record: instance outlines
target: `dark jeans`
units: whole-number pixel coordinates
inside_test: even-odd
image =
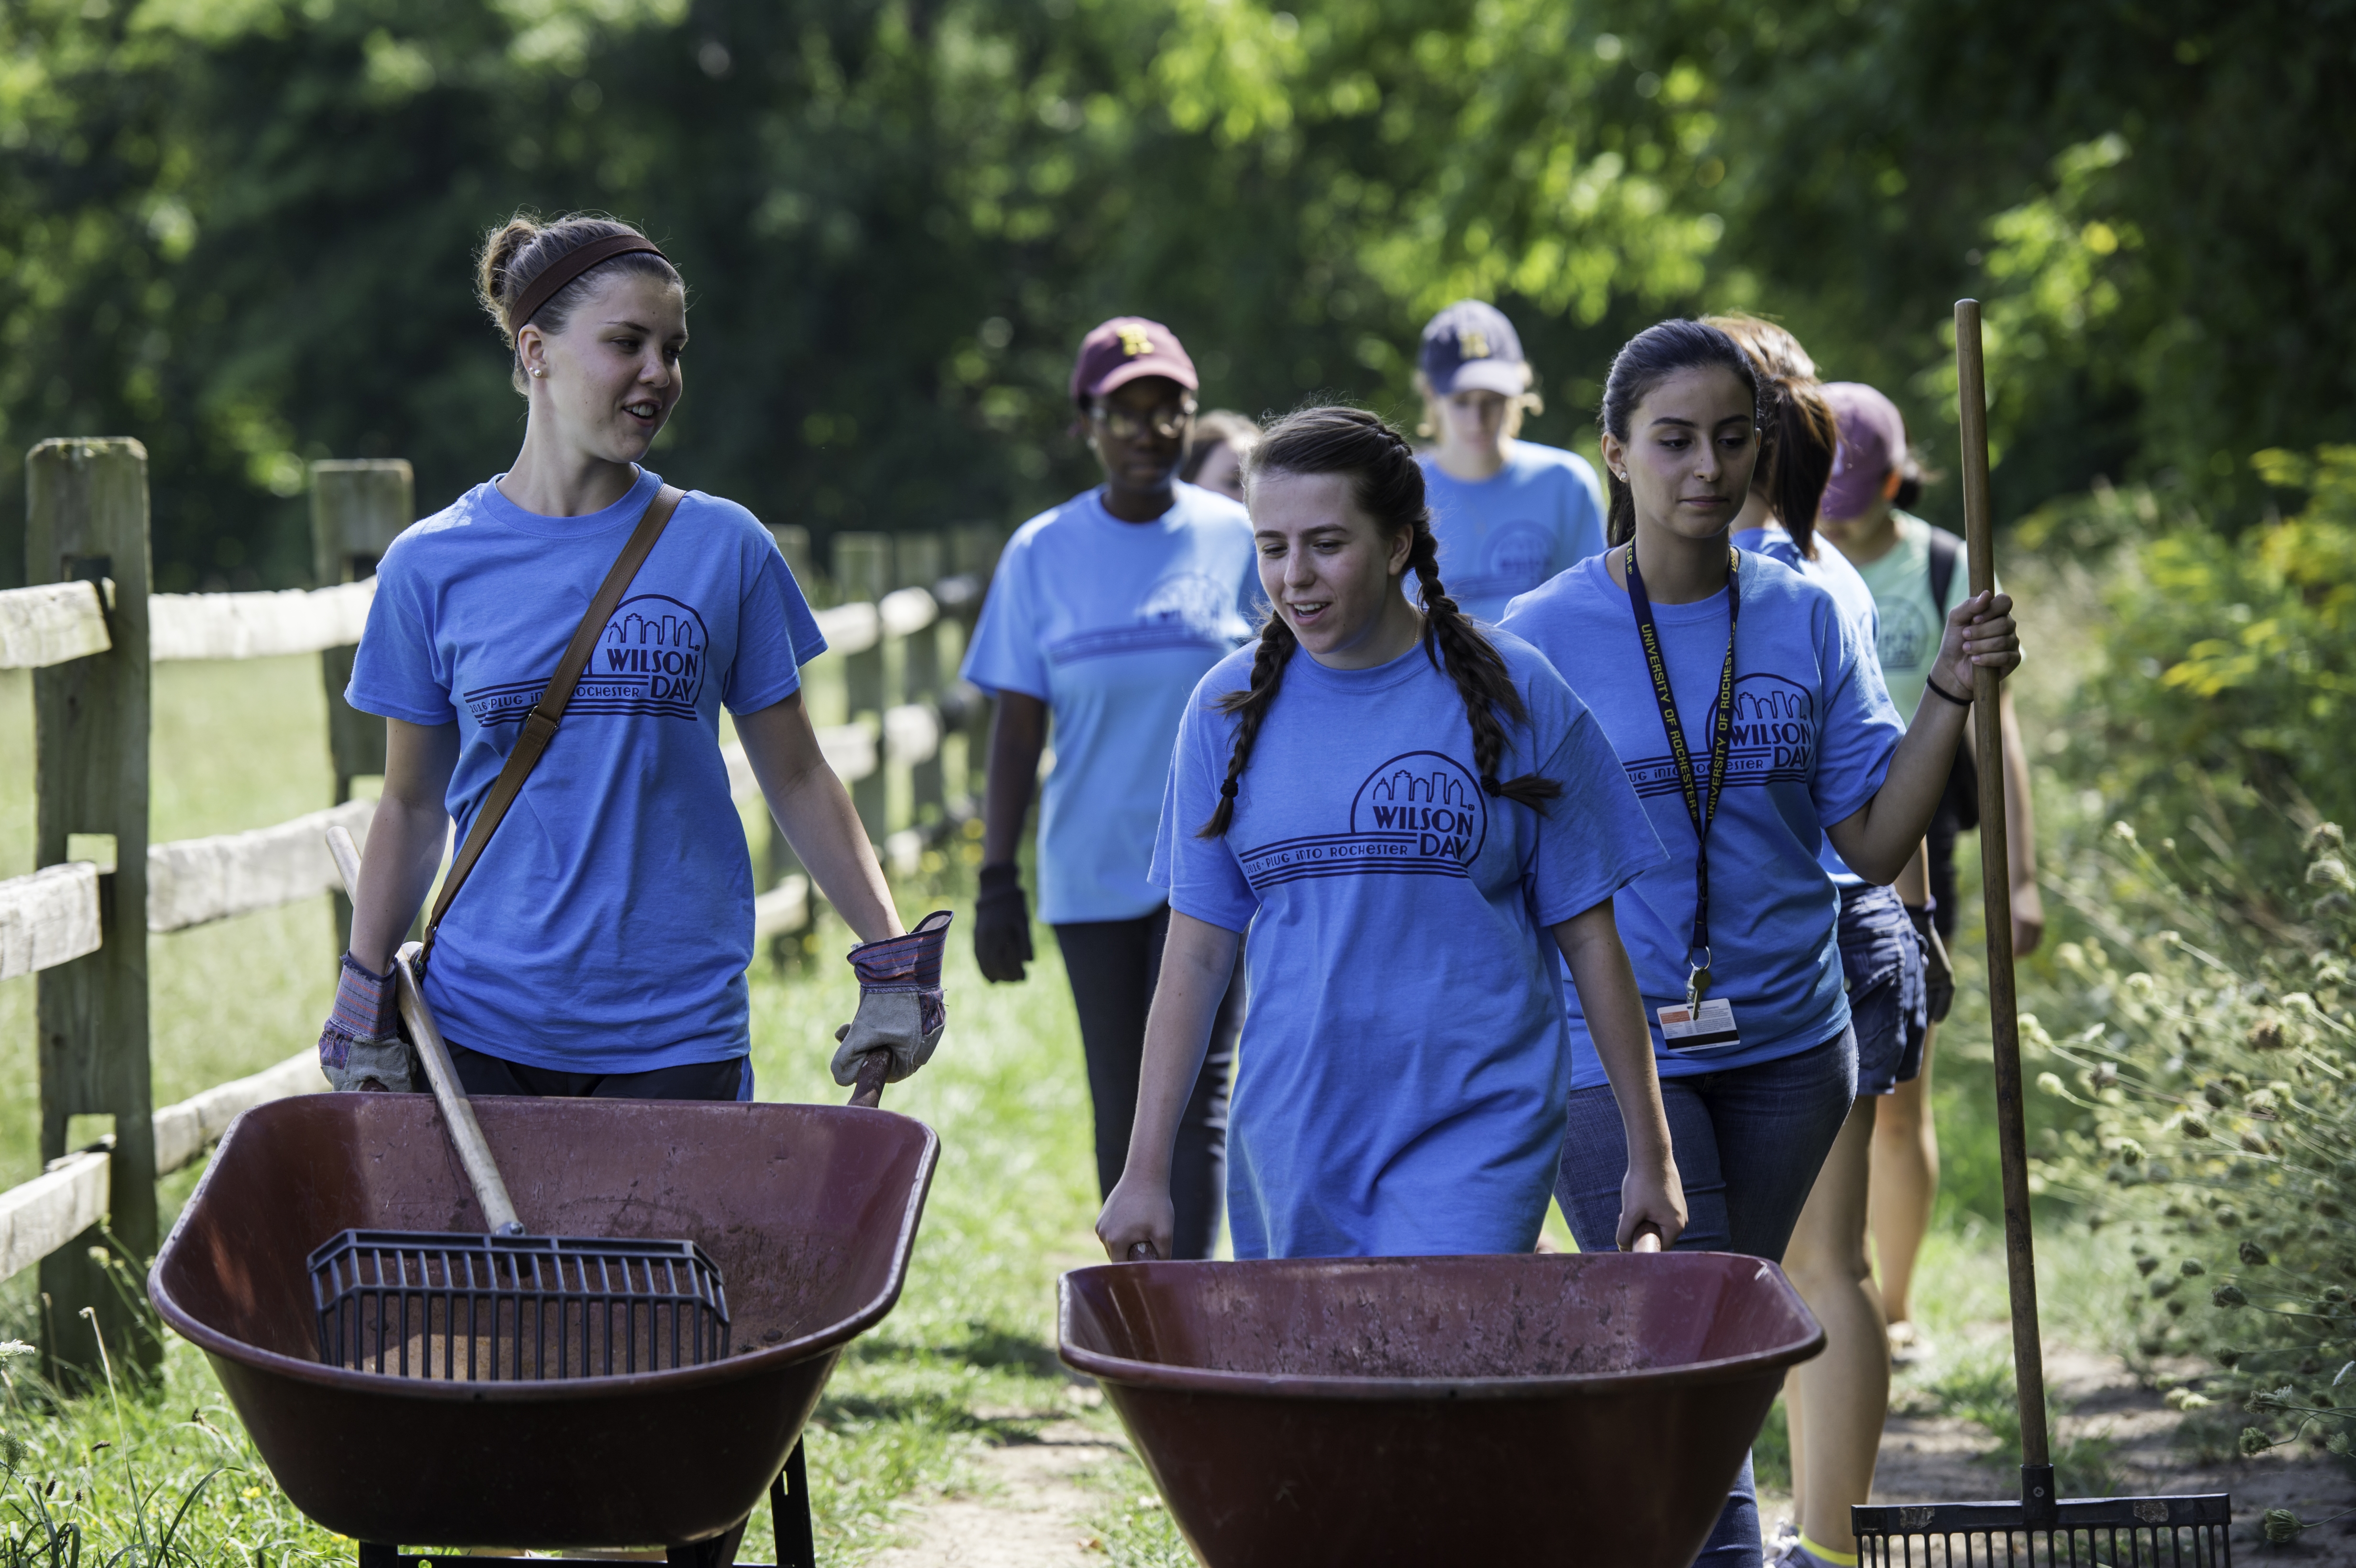
[[[1748,1067],[1661,1081],[1661,1090],[1689,1217],[1676,1250],[1727,1251],[1780,1260],[1811,1187],[1849,1111],[1855,1093],[1858,1049],[1847,1029],[1823,1046]],[[1573,1092],[1557,1196],[1583,1252],[1613,1251],[1627,1159],[1624,1132],[1609,1086]],[[1695,1568],[1758,1568],[1763,1554],[1749,1457]]]
[[[596,1074],[549,1070],[496,1057],[451,1042],[449,1051],[460,1083],[468,1095],[509,1095],[688,1101],[751,1101],[754,1074],[747,1056],[636,1072]]]
[[[1101,1192],[1108,1197],[1125,1165],[1139,1093],[1145,1029],[1169,927],[1170,912],[1166,905],[1151,914],[1124,921],[1055,924],[1078,1015],[1094,1113],[1096,1157]],[[1177,1132],[1170,1185],[1175,1213],[1173,1244],[1178,1259],[1206,1259],[1216,1243],[1225,1197],[1225,1146],[1231,1068],[1244,1013],[1247,987],[1239,944],[1236,968],[1215,1018],[1205,1058]]]

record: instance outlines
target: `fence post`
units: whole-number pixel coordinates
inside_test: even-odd
[[[396,536],[414,519],[412,474],[407,460],[322,460],[310,465],[316,585],[327,587],[373,577],[378,562]],[[349,801],[355,777],[383,774],[386,764],[385,720],[353,709],[343,698],[352,672],[356,647],[325,649],[321,656],[327,699],[329,748],[336,780],[334,805]],[[333,891],[338,954],[349,946],[351,907],[343,891]]]
[[[89,1307],[114,1360],[150,1374],[160,1369],[162,1342],[135,1299],[158,1239],[149,1044],[146,901],[150,693],[148,499],[145,449],[134,439],[43,441],[27,459],[27,582],[36,584],[80,579],[112,581],[111,650],[34,672],[37,806],[37,864],[65,863],[71,836],[112,835],[115,867],[101,880],[103,941],[100,950],[39,974],[37,1000],[43,1160],[66,1154],[70,1116],[111,1114],[114,1120],[109,1225],[132,1265],[118,1282],[91,1253],[107,1243],[95,1227],[41,1261],[39,1332],[46,1372],[62,1387],[97,1387],[101,1349],[80,1311]]]
[[[880,846],[888,834],[888,773],[883,759],[882,718],[886,707],[884,639],[880,635],[872,647],[845,656],[844,670],[849,721],[873,723],[877,736],[877,765],[867,777],[851,783],[853,803],[872,842]],[[877,602],[890,590],[892,539],[884,534],[846,532],[834,536],[834,581],[843,603]]]
[[[902,701],[909,703],[937,703],[941,688],[941,622],[937,617],[933,624],[907,639],[903,664]],[[898,586],[933,590],[945,574],[943,540],[935,533],[899,535],[895,553]],[[946,816],[946,797],[941,747],[937,742],[930,757],[911,765],[911,827],[930,830]]]

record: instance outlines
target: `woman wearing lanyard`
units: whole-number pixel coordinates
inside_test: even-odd
[[[1888,1403],[1890,1363],[1881,1303],[1866,1250],[1869,1157],[1879,1104],[1921,1070],[1926,1023],[1922,947],[1897,891],[1867,882],[1840,860],[1827,837],[1818,859],[1840,892],[1839,949],[1858,1058],[1858,1098],[1796,1222],[1785,1260],[1791,1279],[1827,1333],[1826,1351],[1786,1374],[1796,1535],[1783,1562],[1804,1568],[1853,1562],[1848,1507],[1869,1500]],[[1863,649],[1874,649],[1879,624],[1871,591],[1840,551],[1813,537],[1817,507],[1834,465],[1837,439],[1836,416],[1807,353],[1785,329],[1752,316],[1708,317],[1748,352],[1771,398],[1770,443],[1733,533],[1735,546],[1780,561],[1830,591]]]
[[[1504,625],[1553,660],[1601,723],[1672,857],[1614,901],[1644,1002],[1657,1020],[1658,1071],[1691,1218],[1679,1245],[1781,1257],[1814,1179],[1850,1110],[1857,1064],[1837,945],[1838,895],[1816,856],[1825,835],[1861,877],[1886,882],[1906,863],[1936,803],[1963,725],[1976,664],[2008,671],[2019,662],[2008,602],[1997,595],[1967,600],[1948,621],[1935,680],[1945,696],[1902,731],[1867,651],[1828,592],[1780,563],[1736,551],[1728,541],[1760,455],[1763,398],[1751,357],[1718,328],[1672,320],[1637,336],[1612,362],[1601,417],[1613,549],[1514,603]],[[1578,1061],[1558,1195],[1584,1248],[1607,1246],[1625,1164],[1575,992],[1569,997]],[[1756,1563],[1762,1548],[1747,1468],[1700,1563]]]
[[[1433,317],[1423,332],[1415,383],[1425,402],[1420,432],[1436,440],[1418,459],[1424,469],[1441,570],[1463,612],[1484,623],[1496,623],[1509,601],[1604,549],[1602,496],[1591,465],[1575,453],[1515,438],[1526,414],[1540,408],[1531,369],[1511,322],[1491,304],[1468,299],[1451,305]]]
[[[1247,467],[1260,582],[1274,606],[1255,648],[1236,653],[1206,676],[1189,704],[1173,763],[1152,868],[1174,911],[1128,1166],[1097,1227],[1112,1258],[1169,1254],[1171,1142],[1244,932],[1254,997],[1236,1092],[1230,1179],[1232,1232],[1238,1258],[1530,1252],[1558,1162],[1570,1058],[1556,965],[1566,963],[1589,1008],[1597,1053],[1635,1155],[1591,1245],[1630,1245],[1646,1226],[1673,1242],[1684,1221],[1635,985],[1614,929],[1613,892],[1663,854],[1609,746],[1563,679],[1518,638],[1487,635],[1457,609],[1438,576],[1422,475],[1404,438],[1363,410],[1319,407],[1274,425]],[[1421,610],[1401,592],[1413,572]]]
[[[1023,525],[1002,553],[964,664],[964,677],[998,698],[988,769],[975,946],[982,974],[992,982],[1021,982],[1032,955],[1029,914],[1014,861],[1053,717],[1055,762],[1045,785],[1038,847],[1041,916],[1055,928],[1078,1014],[1095,1120],[1095,1149],[1101,1192],[1110,1192],[1128,1150],[1145,1027],[1171,917],[1162,892],[1147,879],[1160,803],[1181,715],[1196,681],[1249,635],[1256,597],[1250,530],[1240,505],[1175,478],[1190,437],[1198,380],[1175,334],[1161,324],[1131,317],[1105,322],[1084,339],[1070,387],[1106,482]],[[1212,1048],[1190,1091],[1178,1142],[1178,1257],[1206,1257],[1217,1239],[1224,1178],[1226,1074],[1244,1001],[1239,967],[1230,966]]]

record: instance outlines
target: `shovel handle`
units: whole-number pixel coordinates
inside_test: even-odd
[[[525,1232],[431,1012],[423,997],[416,968],[421,944],[405,943],[395,956],[393,966],[397,1002],[412,1044],[423,1061],[436,1103],[492,1234],[515,1237]],[[348,831],[340,826],[328,829],[327,842],[348,896],[358,903],[361,856]]]

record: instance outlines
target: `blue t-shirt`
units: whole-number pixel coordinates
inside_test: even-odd
[[[986,690],[1021,692],[1046,702],[1053,716],[1054,766],[1045,782],[1040,827],[1039,915],[1051,923],[1126,920],[1150,913],[1164,901],[1147,875],[1171,751],[1189,694],[1206,671],[1254,634],[1259,591],[1251,528],[1243,507],[1215,492],[1180,483],[1171,509],[1149,523],[1113,518],[1092,490],[1028,521],[1016,532],[1001,559],[962,669],[965,678]]]
[[[1730,538],[1735,547],[1777,560],[1826,588],[1860,638],[1867,657],[1873,663],[1876,680],[1882,678],[1877,649],[1880,617],[1870,588],[1844,554],[1831,544],[1818,539],[1814,560],[1801,555],[1792,536],[1780,522],[1772,519],[1763,527],[1736,531]],[[1847,867],[1826,837],[1820,847],[1818,859],[1837,887],[1863,887],[1866,880]]]
[[[1418,458],[1424,470],[1441,581],[1462,611],[1486,623],[1500,620],[1509,601],[1607,548],[1602,495],[1594,469],[1576,453],[1528,442],[1509,442],[1505,466],[1486,481],[1468,482],[1448,475],[1429,452]]]
[[[1839,895],[1815,857],[1826,826],[1851,816],[1878,792],[1903,730],[1859,635],[1826,591],[1777,562],[1744,553],[1730,771],[1709,832],[1711,981],[1707,996],[1730,1002],[1740,1041],[1731,1046],[1668,1051],[1658,1026],[1658,1008],[1685,1002],[1695,897],[1695,835],[1665,734],[1628,592],[1612,580],[1604,557],[1593,558],[1511,607],[1505,625],[1543,652],[1576,688],[1617,752],[1672,859],[1617,895],[1618,923],[1644,997],[1663,1076],[1690,1075],[1771,1060],[1824,1044],[1847,1023],[1837,937]],[[1652,604],[1689,755],[1705,793],[1729,616],[1723,590],[1700,603]],[[1605,1083],[1575,996],[1568,993],[1580,1089]]]
[[[1601,731],[1558,675],[1524,642],[1494,638],[1528,711],[1497,772],[1505,780],[1534,771],[1564,786],[1543,812],[1483,793],[1460,692],[1421,646],[1373,670],[1330,670],[1297,650],[1262,725],[1224,838],[1195,837],[1216,805],[1237,720],[1214,702],[1248,686],[1254,656],[1239,652],[1205,677],[1185,713],[1155,847],[1154,875],[1177,912],[1230,930],[1246,931],[1250,995],[1230,1110],[1227,1157],[1230,1224],[1237,1257],[1526,1253],[1534,1245],[1558,1168],[1571,1063],[1550,927],[1598,904],[1665,855]]]
[[[494,1056],[559,1071],[612,1074],[728,1059],[750,1051],[745,970],[753,953],[753,869],[717,740],[719,706],[741,715],[770,707],[798,689],[798,666],[826,647],[802,594],[768,532],[740,505],[691,491],[610,619],[556,734],[443,922],[424,987],[447,1039]],[[525,512],[488,482],[404,531],[388,549],[346,698],[357,709],[425,726],[456,723],[461,747],[445,797],[461,842],[591,601],[661,481],[644,470],[625,498],[593,515],[561,518]]]

